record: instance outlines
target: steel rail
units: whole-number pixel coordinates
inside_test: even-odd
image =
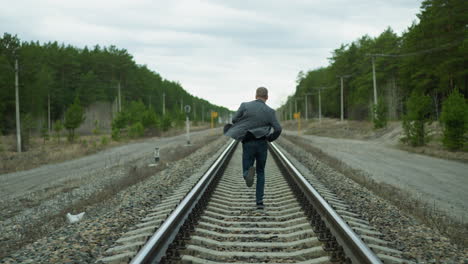
[[[237,141],[232,140],[221,154],[205,173],[190,192],[189,192],[161,226],[152,236],[148,241],[139,251],[135,257],[131,260],[130,264],[151,263],[159,263],[166,253],[166,251],[171,243],[173,242],[181,227],[192,211],[216,175],[219,175],[219,173],[231,156],[237,145]]]
[[[281,151],[275,143],[269,143],[269,146],[272,153],[283,167],[288,173],[310,203],[317,212],[320,215],[332,234],[336,239],[338,243],[343,249],[346,256],[354,263],[360,263],[364,264],[371,263],[383,263],[375,254],[346,223],[305,178]]]

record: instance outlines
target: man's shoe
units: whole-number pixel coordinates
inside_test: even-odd
[[[264,205],[263,202],[260,202],[255,205],[257,205],[257,209],[264,209]]]
[[[255,167],[253,166],[249,168],[247,176],[245,178],[246,184],[249,188],[250,187],[253,185],[255,173]]]

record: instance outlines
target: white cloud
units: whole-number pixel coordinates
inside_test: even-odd
[[[168,79],[178,81],[191,93],[234,110],[243,101],[252,99],[256,87],[263,85],[270,89],[270,105],[277,108],[294,90],[297,73],[301,70],[305,71],[327,65],[331,52],[342,44],[351,42],[365,34],[375,37],[390,25],[398,34],[406,29],[416,17],[421,1],[407,1],[363,0],[357,1],[333,0],[324,1],[312,0],[292,0],[288,1],[270,0],[245,1],[229,0],[220,1],[206,0],[153,1],[149,0],[128,0],[98,1],[92,0],[70,1],[57,0],[39,1],[13,1],[3,5],[0,11],[0,31],[16,34],[23,40],[57,41],[79,46],[114,45],[128,50],[139,64],[145,64]]]

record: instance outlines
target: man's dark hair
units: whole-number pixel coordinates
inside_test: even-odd
[[[268,92],[267,88],[263,87],[259,87],[258,89],[257,87],[256,93],[256,97],[267,98],[268,98]]]

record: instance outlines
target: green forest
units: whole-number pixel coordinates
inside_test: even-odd
[[[408,110],[407,99],[414,93],[428,98],[430,106],[428,114],[432,120],[440,120],[443,103],[455,89],[467,99],[468,91],[468,6],[466,0],[424,0],[416,19],[400,37],[389,27],[376,38],[365,35],[351,43],[343,44],[332,52],[328,66],[298,74],[296,90],[278,110],[283,120],[292,119],[294,111],[301,112],[301,117],[317,117],[319,110],[319,91],[321,102],[321,116],[341,118],[341,80],[343,84],[344,118],[354,120],[369,120],[373,118],[374,93],[372,60],[375,61],[376,96],[381,104],[385,118],[392,120],[401,120]]]
[[[125,49],[120,49],[114,46],[104,47],[97,45],[91,48],[86,47],[80,48],[55,42],[42,43],[36,42],[23,42],[15,35],[5,33],[0,39],[0,130],[1,134],[14,134],[16,130],[15,111],[15,60],[18,60],[19,94],[20,109],[21,119],[28,117],[33,120],[33,127],[38,131],[42,125],[47,122],[50,108],[50,116],[52,124],[64,119],[67,109],[71,107],[76,99],[82,109],[96,102],[108,102],[118,106],[119,86],[121,94],[120,105],[123,112],[127,109],[135,111],[151,111],[150,115],[156,126],[183,124],[186,115],[181,105],[191,105],[190,119],[196,122],[203,121],[209,122],[211,110],[228,115],[229,109],[211,104],[211,103],[188,93],[178,82],[167,80],[144,65],[139,65]],[[163,118],[163,95],[165,99],[165,109]],[[127,116],[133,114],[128,112]]]

